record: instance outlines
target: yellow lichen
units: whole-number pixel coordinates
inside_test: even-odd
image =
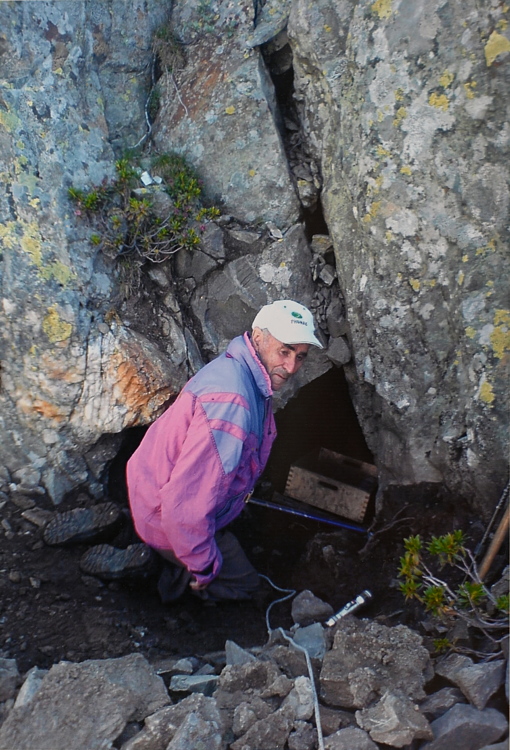
[[[11,133],[19,126],[20,122],[19,118],[13,113],[9,111],[0,110],[0,124],[7,132]]]
[[[225,108],[225,113],[229,115],[231,115],[235,113],[235,107],[232,105],[229,106]]]
[[[446,111],[449,106],[449,101],[445,94],[438,95],[438,94],[434,92],[430,95],[428,103],[432,106],[441,110]]]
[[[376,151],[377,155],[382,157],[383,156],[387,157],[391,156],[391,152],[387,149],[380,145],[378,145]]]
[[[378,15],[379,18],[384,20],[389,18],[392,13],[392,0],[376,0],[371,6],[371,10]]]
[[[416,293],[417,292],[419,291],[421,286],[421,282],[417,279],[410,279],[409,282],[410,285]]]
[[[457,282],[459,286],[463,284],[465,277],[465,276],[464,272],[460,271],[459,272],[457,278]]]
[[[12,221],[2,224],[0,222],[0,238],[2,241],[3,246],[7,249],[11,249],[15,247],[17,241],[14,230],[16,223]]]
[[[256,170],[254,169],[250,169],[248,173],[251,176],[249,177],[254,177],[256,174]]]
[[[492,404],[495,399],[495,395],[492,386],[488,381],[484,381],[480,387],[479,392],[479,399],[488,405]]]
[[[400,172],[403,174],[408,175],[412,175],[412,170],[410,166],[409,165],[405,165],[401,167]]]
[[[478,248],[477,249],[475,254],[478,256],[484,255],[489,252],[495,252],[496,250],[497,244],[497,240],[494,238],[488,242],[486,246]]]
[[[402,88],[398,88],[395,92],[395,100],[398,101],[402,101],[404,98],[404,92]]]
[[[377,201],[372,203],[370,208],[366,215],[364,216],[362,220],[364,223],[368,223],[376,217],[381,207],[381,201]]]
[[[465,332],[468,337],[468,338],[473,339],[476,335],[476,329],[471,326],[470,326],[465,329]]]
[[[64,287],[75,275],[71,268],[58,261],[54,261],[41,269],[41,275],[43,279],[48,280],[54,279]]]
[[[508,20],[506,19],[501,19],[497,22],[496,26],[502,31],[506,30],[508,26]]]
[[[28,254],[33,264],[40,268],[42,265],[42,253],[41,240],[37,224],[35,222],[25,225],[23,235],[20,241],[20,245],[24,252]]]
[[[450,86],[454,79],[454,74],[447,70],[445,70],[443,74],[441,76],[439,80],[440,85],[444,88],[448,88]]]
[[[467,99],[472,99],[476,96],[473,90],[476,86],[478,84],[474,81],[472,81],[464,83],[464,87],[466,94]]]
[[[465,253],[462,257],[462,262],[465,263],[469,261],[469,256],[466,254]]]
[[[47,314],[44,319],[41,327],[51,343],[55,343],[66,340],[71,336],[72,330],[72,325],[61,319],[60,315],[57,311],[55,306],[48,308]]]
[[[495,311],[494,320],[494,329],[490,336],[491,343],[494,354],[498,359],[502,359],[504,357],[505,353],[510,351],[510,311],[505,309],[499,309]]]
[[[405,107],[399,107],[399,108],[396,113],[396,115],[393,121],[393,125],[396,127],[399,127],[401,123],[407,116],[407,111]]]
[[[485,57],[487,66],[491,66],[497,57],[500,55],[510,51],[510,40],[504,36],[493,30],[485,47]]]

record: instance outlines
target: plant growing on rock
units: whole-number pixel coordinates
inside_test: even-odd
[[[400,589],[406,599],[415,599],[422,603],[426,611],[444,622],[452,622],[459,618],[481,631],[492,640],[496,640],[493,634],[508,628],[509,595],[495,597],[480,579],[474,555],[466,546],[466,540],[462,531],[457,530],[440,536],[433,536],[426,544],[418,534],[404,539],[405,554],[400,558],[399,577],[403,579],[400,583]],[[445,649],[445,639],[441,638],[441,650]]]
[[[88,220],[95,230],[89,239],[108,256],[117,259],[135,255],[152,262],[162,262],[182,248],[193,249],[200,245],[200,234],[206,221],[220,214],[217,208],[204,208],[201,203],[201,186],[197,176],[181,156],[174,154],[161,154],[151,161],[151,171],[160,178],[161,184],[143,188],[140,179],[143,170],[129,154],[115,162],[116,175],[110,182],[106,182],[87,191],[72,187],[68,191],[69,196],[76,205],[76,214]]]

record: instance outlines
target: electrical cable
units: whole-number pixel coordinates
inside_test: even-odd
[[[269,620],[269,613],[273,606],[277,604],[288,600],[296,594],[296,590],[282,588],[273,583],[270,578],[262,574],[258,576],[264,579],[277,591],[288,594],[284,597],[276,600],[271,603],[266,610],[266,625],[269,637],[276,632],[280,633],[289,644],[304,654],[310,679],[318,738],[319,750],[325,750],[324,741],[320,717],[320,710],[311,661],[308,651],[303,647],[295,642],[291,637],[286,634],[282,628],[272,629]]]

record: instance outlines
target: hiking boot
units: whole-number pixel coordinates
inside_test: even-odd
[[[155,554],[149,546],[143,543],[131,544],[125,549],[119,549],[107,544],[98,545],[88,550],[80,559],[79,566],[83,573],[107,580],[114,580],[125,577],[142,575],[152,572],[155,568]]]
[[[43,541],[50,546],[66,546],[80,543],[104,541],[113,537],[121,528],[125,519],[121,508],[114,503],[108,502],[87,508],[78,508],[68,511],[56,513],[46,526],[43,532]]]

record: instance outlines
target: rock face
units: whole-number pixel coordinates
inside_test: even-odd
[[[183,0],[174,4],[172,15],[172,27],[177,38],[184,44],[185,58],[166,72],[159,84],[165,92],[164,102],[155,129],[155,143],[162,150],[168,150],[168,144],[188,157],[201,171],[209,196],[244,221],[252,222],[260,218],[273,221],[282,228],[286,228],[298,219],[299,203],[291,178],[277,121],[279,117],[273,83],[259,51],[247,45],[247,38],[253,32],[255,17],[254,3],[250,0],[208,3],[206,8],[199,0]]]
[[[449,2],[341,2],[296,0],[292,5],[288,32],[294,55],[295,95],[301,105],[303,129],[322,172],[324,212],[333,241],[340,286],[346,298],[354,356],[349,368],[356,407],[383,477],[392,482],[444,481],[465,495],[480,498],[483,491],[494,498],[504,483],[506,456],[505,380],[508,376],[509,315],[505,292],[508,256],[508,117],[505,104],[510,43],[500,11],[472,2],[458,6]]]
[[[269,0],[256,10],[247,0],[177,1],[171,10],[163,0],[101,3],[77,1],[63,8],[59,3],[0,3],[0,49],[3,89],[0,105],[1,376],[0,387],[0,492],[48,493],[56,503],[80,484],[100,495],[105,468],[117,451],[124,428],[151,422],[197,369],[247,326],[260,306],[279,297],[293,297],[313,307],[326,345],[279,403],[332,366],[345,366],[360,422],[380,472],[380,487],[436,481],[488,512],[505,484],[508,437],[505,407],[510,319],[506,294],[508,203],[508,133],[506,68],[510,54],[505,6],[423,0],[418,3]],[[123,148],[148,145],[160,151],[176,150],[187,157],[203,179],[206,196],[220,205],[223,216],[204,227],[200,246],[160,265],[107,258],[90,240],[91,231],[68,198],[68,187],[88,189],[110,177]],[[315,235],[304,223],[321,201],[329,234]],[[152,42],[158,35],[166,45],[155,62]],[[160,109],[149,116],[149,103],[157,98]]]

